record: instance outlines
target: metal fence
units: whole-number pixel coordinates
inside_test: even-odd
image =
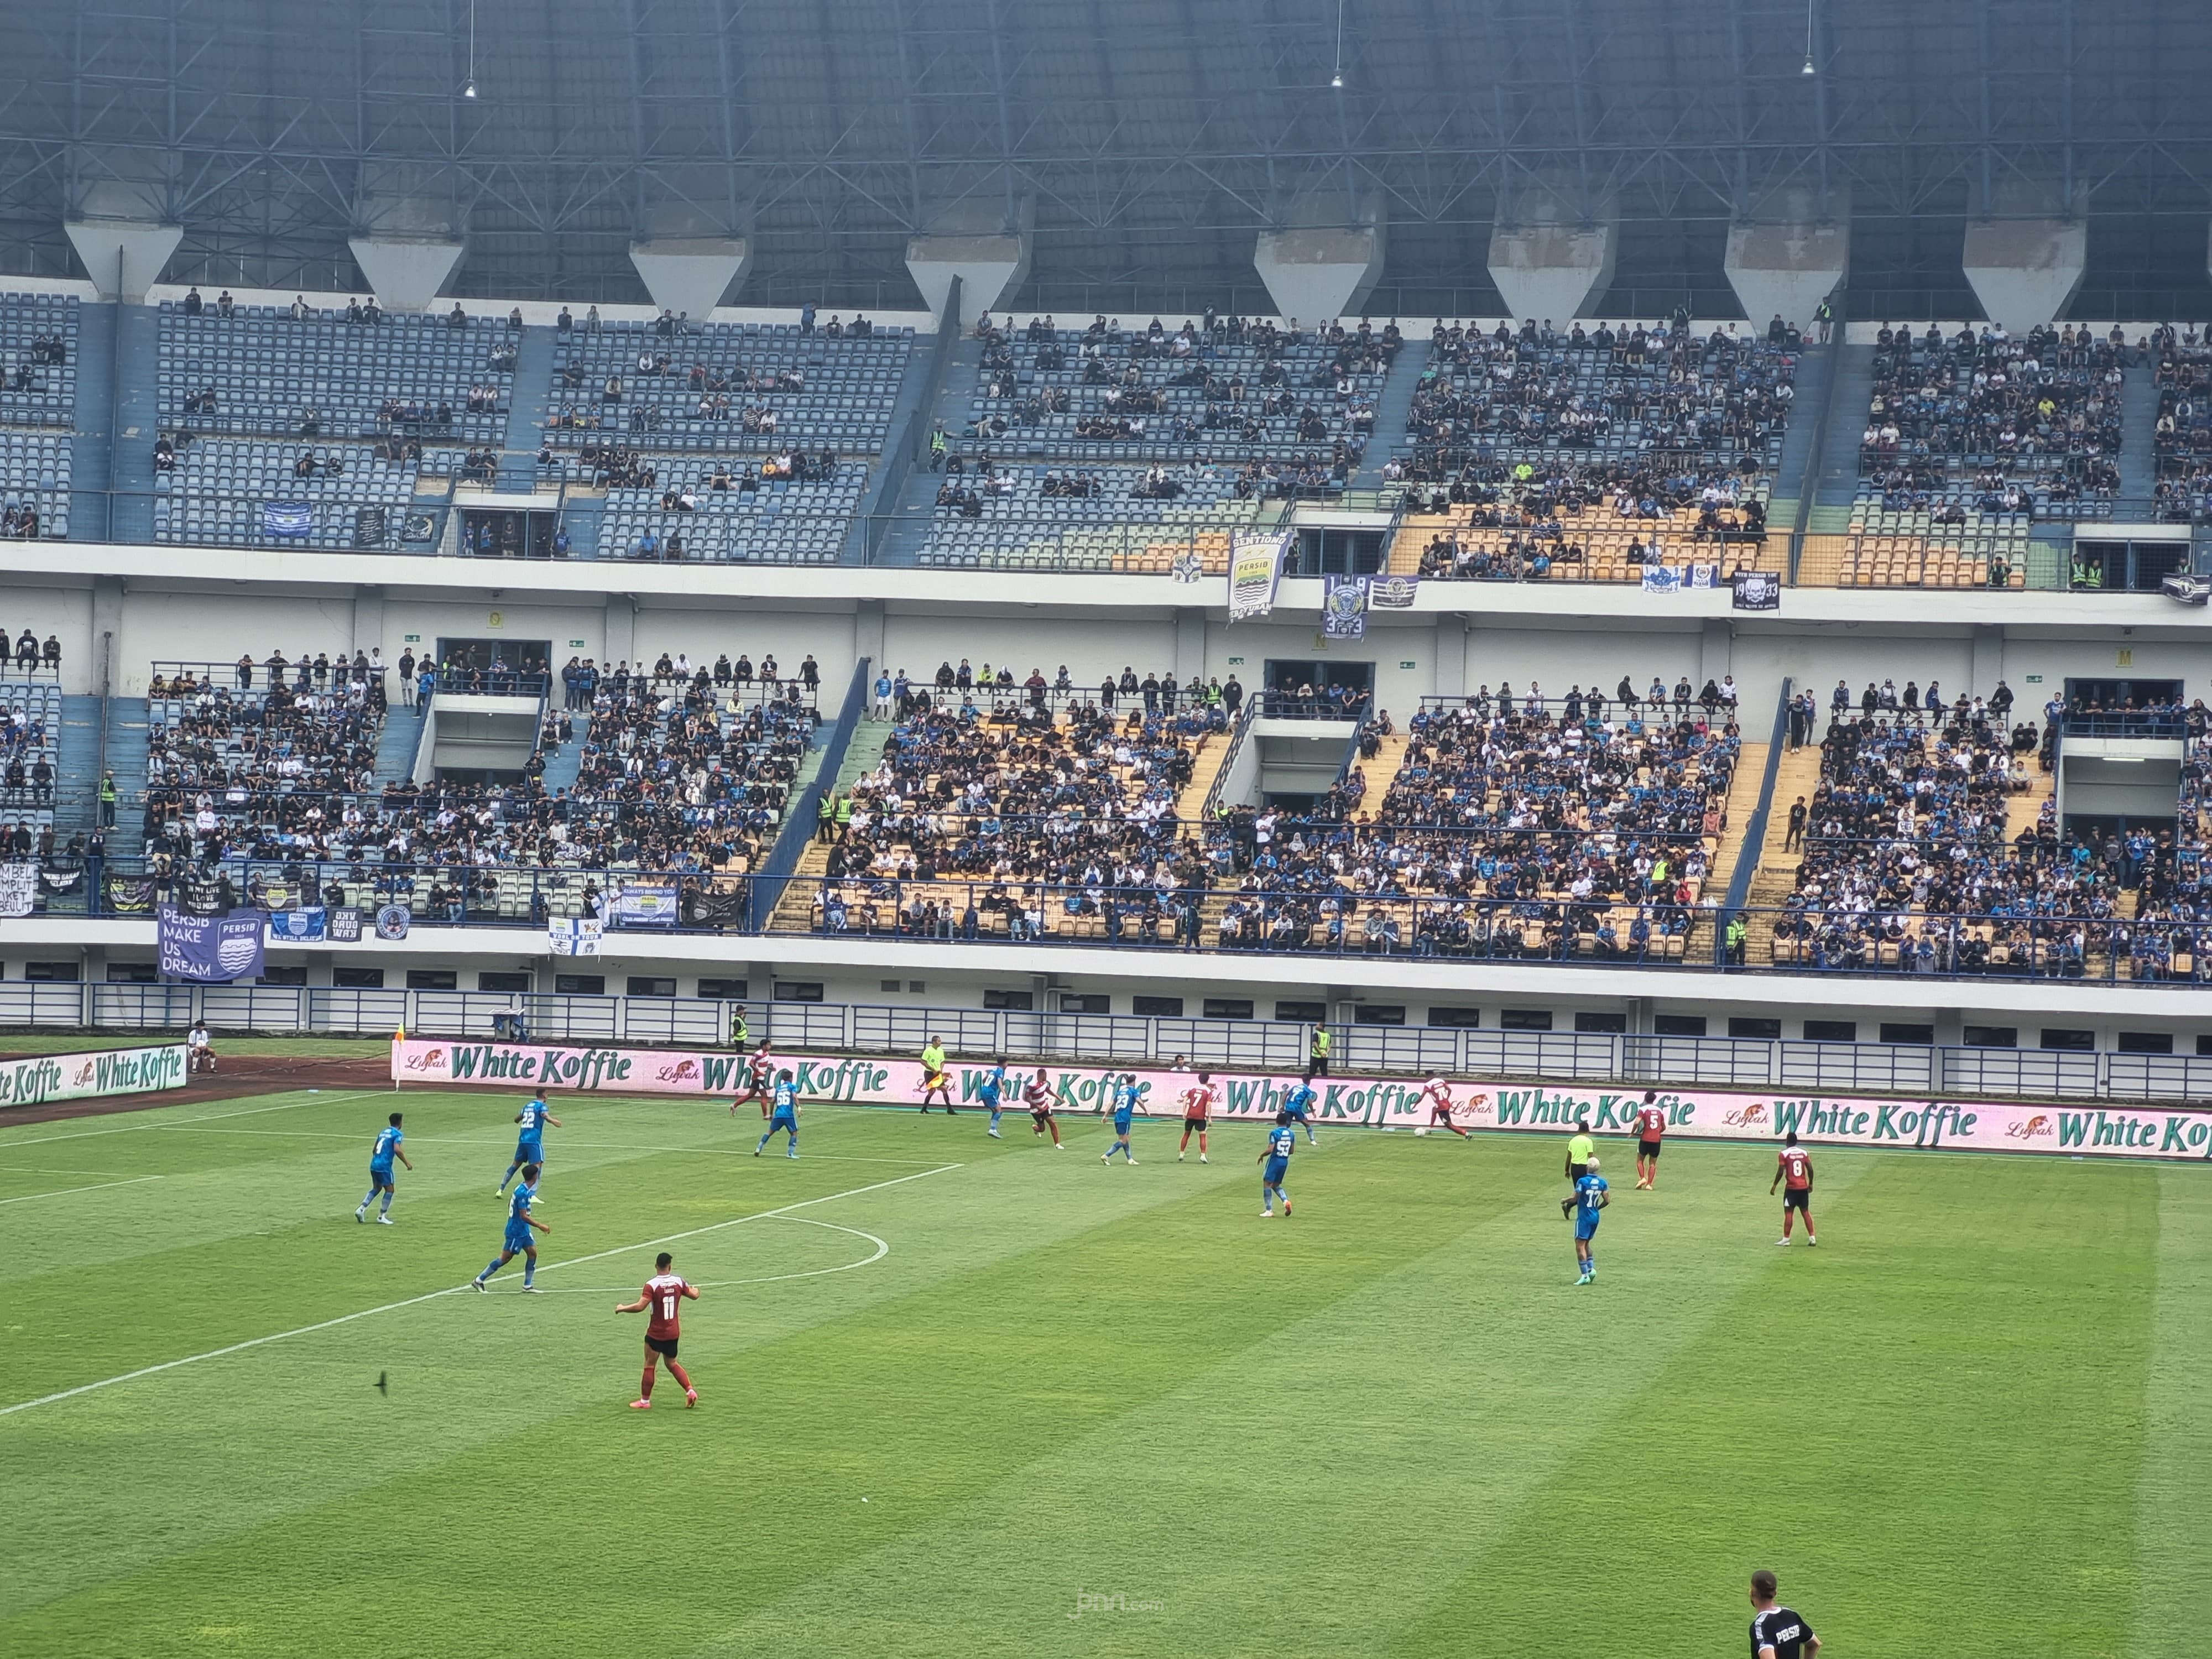
[[[1181,1058],[1191,1066],[1293,1073],[1305,1066],[1310,1027],[1303,1023],[817,1002],[309,988],[8,982],[0,982],[0,1030],[95,1030],[119,1035],[182,1031],[198,1018],[217,1031],[387,1036],[402,1027],[413,1036],[488,1040],[508,1034],[517,1016],[530,1041],[566,1043],[720,1047],[744,1030],[786,1048],[912,1055],[933,1036],[959,1056],[1127,1064]],[[2142,1054],[1355,1024],[1334,1026],[1333,1071],[1528,1079],[1539,1083],[1726,1088],[1765,1092],[2183,1103],[2212,1101],[2212,1058]]]

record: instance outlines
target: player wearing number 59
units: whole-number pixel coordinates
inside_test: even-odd
[[[682,1299],[698,1299],[700,1291],[672,1271],[672,1255],[665,1250],[656,1256],[656,1273],[645,1283],[636,1301],[616,1305],[617,1313],[648,1312],[649,1317],[645,1340],[644,1366],[640,1398],[632,1402],[632,1409],[649,1410],[658,1363],[665,1362],[671,1375],[684,1389],[686,1408],[696,1406],[697,1395],[678,1358],[680,1333],[679,1309]]]

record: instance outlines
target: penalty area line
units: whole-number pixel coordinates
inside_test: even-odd
[[[131,1382],[399,1310],[462,1292],[469,1287],[465,1283],[276,1333],[265,1334],[193,1355],[183,1357],[0,1407],[2,1418]],[[947,1164],[653,1238],[545,1265],[542,1272],[577,1266],[707,1235],[748,1223],[910,1182],[965,1167],[962,1163]]]

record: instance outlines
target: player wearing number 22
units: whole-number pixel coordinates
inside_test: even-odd
[[[1272,1216],[1273,1199],[1281,1196],[1285,1218],[1291,1214],[1291,1202],[1282,1187],[1297,1143],[1297,1134],[1291,1114],[1285,1109],[1278,1110],[1275,1127],[1269,1131],[1267,1141],[1259,1158],[1263,1166],[1263,1218]]]
[[[672,1376],[684,1389],[686,1408],[696,1406],[697,1395],[678,1358],[680,1328],[679,1309],[683,1299],[698,1299],[699,1290],[672,1272],[672,1255],[662,1251],[656,1258],[656,1273],[645,1283],[636,1301],[616,1306],[619,1313],[648,1313],[641,1396],[632,1402],[632,1409],[649,1410],[658,1363],[665,1362]]]
[[[1575,1244],[1580,1272],[1577,1285],[1591,1284],[1595,1279],[1594,1238],[1600,1224],[1601,1210],[1609,1203],[1608,1182],[1599,1174],[1600,1160],[1594,1155],[1586,1159],[1582,1173],[1576,1177],[1574,1196],[1562,1203],[1563,1210],[1571,1210],[1575,1226]]]

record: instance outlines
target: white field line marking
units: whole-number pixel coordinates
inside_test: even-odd
[[[836,1266],[794,1273],[715,1281],[695,1281],[696,1288],[726,1288],[835,1274],[872,1265],[890,1253],[888,1242],[862,1230],[796,1216],[782,1218],[800,1224],[846,1233],[872,1242],[877,1248],[869,1257]],[[627,1292],[628,1285],[611,1286],[561,1287],[552,1293],[567,1294],[602,1294]]]
[[[620,1142],[595,1142],[564,1138],[555,1144],[561,1148],[585,1148],[659,1153],[696,1153],[727,1156],[750,1156],[750,1148],[705,1146],[673,1146]],[[258,1130],[255,1129],[208,1129],[201,1132],[218,1134],[271,1138],[320,1138],[354,1140],[363,1138],[359,1133]],[[505,1146],[512,1136],[500,1135],[492,1137],[410,1135],[410,1144],[479,1146]],[[935,1166],[927,1159],[878,1158],[854,1155],[808,1154],[811,1162],[852,1162],[900,1167]],[[180,1132],[193,1127],[188,1123],[173,1126]]]
[[[130,1179],[106,1182],[83,1186],[22,1195],[0,1200],[0,1205],[14,1204],[42,1199],[109,1188],[162,1179],[161,1176],[147,1176]]]
[[[383,1091],[312,1097],[270,1106],[216,1114],[169,1122],[152,1121],[109,1128],[20,1139],[0,1140],[0,1156],[20,1147],[157,1128],[176,1129],[245,1115],[258,1115],[357,1098],[381,1097]]]
[[[284,1331],[264,1335],[0,1407],[0,1418],[161,1373],[337,1327],[461,1292],[468,1287],[465,1283]],[[754,1221],[787,1215],[793,1211],[879,1190],[963,1168],[964,1164],[951,1164],[669,1235],[545,1265],[544,1271],[580,1265],[706,1235]]]
[[[119,1176],[120,1172],[69,1166],[41,1166],[11,1164],[0,1164],[0,1175],[34,1173],[89,1174],[104,1176]]]

